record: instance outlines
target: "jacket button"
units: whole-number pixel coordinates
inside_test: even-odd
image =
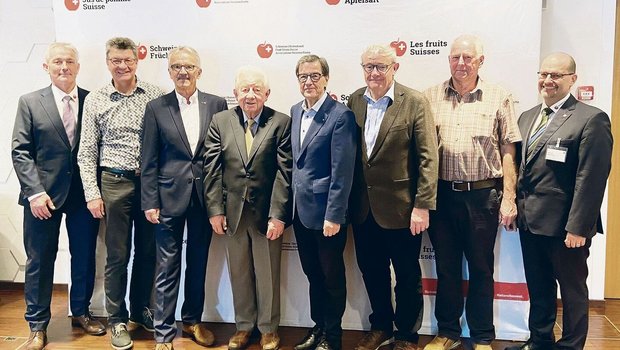
[[[368,190],[372,189],[372,186],[368,185],[367,188]]]
[[[245,177],[248,178],[250,178],[250,173],[246,173]]]

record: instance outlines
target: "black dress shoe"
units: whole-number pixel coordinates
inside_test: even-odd
[[[505,348],[505,350],[552,350],[552,346],[550,345],[540,345],[536,344],[530,339],[528,339],[527,342],[519,346],[510,346]]]
[[[293,350],[315,350],[317,346],[320,342],[323,334],[323,329],[315,325],[307,334],[298,344],[294,346]]]
[[[329,342],[324,338],[322,338],[322,339],[319,343],[314,350],[341,350],[341,346],[335,346],[337,345]]]

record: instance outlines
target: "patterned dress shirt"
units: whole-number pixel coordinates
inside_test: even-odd
[[[137,79],[136,89],[127,95],[118,92],[111,82],[97,91],[91,93],[85,98],[83,114],[80,146],[78,156],[78,163],[84,187],[86,201],[101,198],[100,190],[97,182],[97,166],[101,166],[126,170],[139,170],[142,139],[143,120],[146,104],[153,99],[164,95],[163,89]]]

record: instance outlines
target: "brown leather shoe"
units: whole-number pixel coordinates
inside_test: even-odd
[[[280,339],[277,333],[278,332],[272,332],[270,333],[263,334],[262,333],[260,342],[262,349],[263,350],[275,350],[279,349]]]
[[[197,323],[192,325],[183,323],[182,328],[183,335],[191,337],[193,341],[202,346],[208,347],[214,344],[215,340],[214,334],[208,329],[204,323]]]
[[[47,344],[47,338],[46,331],[31,331],[30,334],[29,338],[25,345],[26,345],[25,349],[28,350],[42,350]]]
[[[157,343],[155,347],[155,350],[174,350],[174,348],[172,343]]]
[[[87,334],[92,335],[102,335],[106,333],[106,329],[104,325],[99,321],[95,319],[89,314],[80,316],[72,317],[72,327],[81,327]]]
[[[424,350],[450,350],[455,349],[461,344],[460,339],[455,340],[443,336],[437,335],[433,340],[424,347]]]
[[[396,340],[394,343],[393,350],[417,350],[419,349],[417,345],[417,344],[411,342],[400,340]]]
[[[355,350],[376,350],[385,345],[391,344],[393,340],[392,335],[384,331],[376,330],[372,330],[367,332],[363,338],[359,342],[355,348]]]
[[[248,345],[251,333],[250,331],[236,331],[236,333],[231,337],[229,341],[228,348],[230,350],[238,350],[245,349]]]

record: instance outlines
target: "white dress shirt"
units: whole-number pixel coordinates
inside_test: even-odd
[[[176,94],[179,102],[179,107],[188,141],[189,142],[192,154],[195,152],[199,137],[200,127],[198,96],[198,90],[196,90],[193,95],[190,96],[189,100],[184,97],[177,92]]]

